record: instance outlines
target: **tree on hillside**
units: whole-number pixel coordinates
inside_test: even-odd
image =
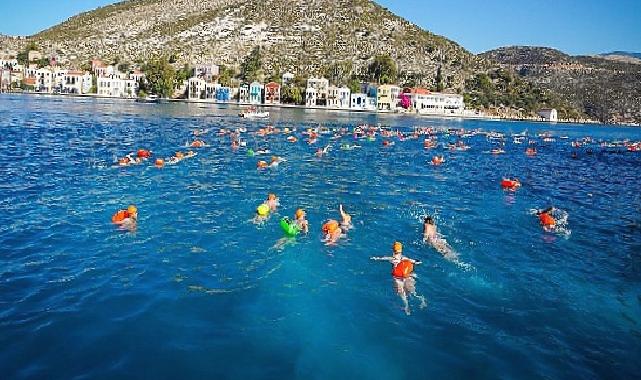
[[[397,66],[393,59],[388,55],[379,55],[375,57],[373,62],[368,66],[367,75],[368,80],[381,84],[387,84],[395,82],[397,77]]]
[[[169,97],[173,94],[175,78],[176,78],[176,71],[169,63],[166,57],[150,60],[143,68],[148,85],[148,89],[150,93],[163,97]]]
[[[443,77],[442,72],[442,68],[440,65],[437,70],[436,81],[436,92],[442,92],[444,89]]]
[[[257,80],[260,73],[262,63],[262,59],[259,45],[252,50],[252,51],[246,58],[241,67],[241,75],[242,79],[248,82],[252,81]]]
[[[347,86],[350,90],[352,94],[361,92],[361,84],[359,80],[355,77],[352,77],[348,82]]]

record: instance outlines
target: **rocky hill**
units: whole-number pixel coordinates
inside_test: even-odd
[[[641,65],[632,61],[614,60],[602,57],[570,56],[557,50],[539,47],[506,47],[483,53],[482,57],[498,63],[504,68],[517,73],[521,78],[561,96],[565,100],[592,117],[605,122],[616,122],[637,123],[641,121]]]
[[[475,70],[487,64],[452,41],[425,31],[369,0],[248,0],[241,2],[226,0],[129,0],[81,14],[30,38],[46,51],[54,51],[76,63],[83,62],[95,57],[125,61],[145,60],[157,54],[175,55],[178,62],[191,64],[209,61],[237,68],[256,46],[261,47],[263,69],[267,76],[288,71],[300,74],[325,74],[333,65],[340,64],[343,71],[361,73],[375,55],[388,54],[397,62],[400,74],[414,78],[424,85],[433,85],[439,65],[446,74],[445,85],[452,89],[462,89],[466,78]]]

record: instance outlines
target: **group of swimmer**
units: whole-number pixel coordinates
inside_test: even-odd
[[[307,145],[315,145],[322,134],[332,134],[331,139],[336,140],[350,134],[357,140],[364,139],[375,141],[377,134],[386,138],[396,137],[399,141],[426,136],[423,143],[424,149],[429,150],[437,146],[435,131],[431,128],[415,129],[413,133],[403,133],[382,128],[363,125],[357,127],[351,132],[346,128],[331,130],[323,127],[307,129],[301,133],[307,136]],[[426,307],[426,300],[416,292],[416,275],[413,268],[422,262],[404,256],[402,242],[393,242],[391,256],[371,257],[376,261],[386,261],[391,263],[394,288],[403,303],[404,312],[410,313],[409,298],[414,297],[420,300],[421,307]],[[456,252],[438,232],[434,219],[430,216],[425,216],[423,222],[423,241],[448,260],[464,267],[469,265],[459,262]],[[321,227],[322,241],[327,245],[335,245],[353,228],[351,215],[346,212],[342,204],[338,206],[339,218],[326,220]],[[294,212],[293,218],[284,217],[279,222],[287,239],[311,232],[306,211],[300,208]],[[137,228],[138,211],[135,205],[130,205],[127,209],[119,210],[112,216],[112,222],[122,230],[133,231]],[[257,207],[253,220],[255,224],[264,224],[276,213],[280,204],[279,198],[271,192],[264,202]],[[136,153],[130,153],[116,161],[118,166],[127,166],[141,164],[152,158],[153,152],[140,148]],[[558,222],[554,215],[556,208],[550,207],[534,211],[541,225],[546,231],[553,231]],[[240,136],[247,130],[238,128],[234,131],[223,129],[219,131],[218,136],[228,138],[232,151],[248,145]],[[256,131],[255,136],[264,137],[281,133],[287,135],[286,141],[294,144],[299,140],[292,134],[297,130],[288,128],[280,129],[269,126]],[[155,159],[154,166],[161,168],[166,164],[175,164],[186,158],[197,156],[193,150],[185,152],[178,151],[172,157]],[[203,148],[208,146],[202,138],[210,130],[197,130],[193,132],[196,139],[184,146],[194,149]],[[516,178],[503,178],[499,184],[505,191],[515,191],[521,187],[521,182]],[[286,159],[274,155],[269,162],[260,159],[256,165],[258,169],[275,168]],[[255,150],[247,149],[247,156],[271,155],[270,149],[262,147]],[[471,147],[459,141],[448,145],[450,151],[464,151]],[[315,149],[315,156],[320,158],[329,154],[332,144]],[[429,162],[436,167],[445,163],[445,158],[442,154],[433,156]],[[355,144],[341,143],[340,150],[352,150],[361,146]],[[528,146],[524,154],[535,157],[537,151],[535,146]],[[384,138],[383,147],[389,147],[395,144]],[[490,152],[494,154],[505,153],[499,148],[493,148]]]

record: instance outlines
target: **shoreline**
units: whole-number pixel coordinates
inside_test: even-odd
[[[481,115],[471,113],[469,114],[423,114],[416,112],[398,112],[382,110],[340,108],[317,106],[311,106],[292,104],[256,104],[241,102],[220,102],[210,99],[159,99],[159,103],[207,104],[214,106],[236,107],[240,109],[247,107],[308,110],[318,110],[322,111],[366,114],[383,115],[406,116],[420,118],[443,119],[482,120],[486,121],[507,122],[525,122],[544,123],[552,125],[559,124],[573,124],[596,125],[634,127],[640,126],[623,123],[604,123],[592,120],[561,120],[554,122],[550,122],[537,119],[504,117]],[[137,98],[123,98],[103,96],[95,94],[59,94],[28,92],[4,92],[0,94],[36,96],[49,97],[58,97],[113,100],[136,102]]]

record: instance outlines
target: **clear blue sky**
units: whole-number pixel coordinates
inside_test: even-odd
[[[375,0],[380,4],[426,29],[449,38],[475,53],[506,45],[534,45],[555,47],[571,54],[589,54],[621,50],[641,52],[641,0],[531,0],[527,1],[493,0],[460,0],[456,1],[438,0]],[[116,2],[111,0],[0,0],[0,9],[3,15],[0,25],[0,33],[12,35],[29,35],[57,24],[78,13]]]

